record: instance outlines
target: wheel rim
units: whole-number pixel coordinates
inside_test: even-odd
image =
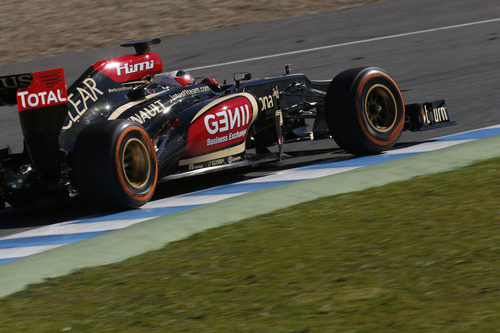
[[[148,182],[151,171],[151,164],[147,147],[145,145],[142,141],[136,138],[132,138],[125,143],[122,154],[122,161],[123,173],[128,184],[133,188],[139,190]]]
[[[377,84],[370,88],[366,95],[365,102],[365,115],[371,127],[378,132],[383,133],[391,131],[395,125],[397,120],[397,104],[393,94],[385,85]]]

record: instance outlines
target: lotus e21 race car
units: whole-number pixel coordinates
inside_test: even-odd
[[[405,105],[400,90],[392,77],[382,69],[373,67],[353,68],[340,73],[332,80],[311,80],[302,74],[290,74],[287,66],[284,76],[253,80],[248,72],[235,74],[233,84],[221,84],[209,77],[197,84],[189,74],[182,71],[163,73],[160,55],[150,51],[150,45],[160,43],[159,38],[125,43],[121,46],[135,47],[135,53],[95,62],[67,90],[63,68],[0,77],[0,105],[17,105],[24,139],[24,152],[12,153],[8,147],[0,150],[0,207],[4,208],[6,202],[13,206],[35,205],[40,198],[55,196],[61,199],[79,196],[91,203],[105,208],[138,208],[152,198],[158,180],[190,175],[243,165],[272,157],[279,160],[284,142],[332,138],[344,151],[357,155],[377,154],[393,146],[404,130],[416,131],[451,124],[444,101]],[[279,146],[278,153],[269,151],[270,146]]]

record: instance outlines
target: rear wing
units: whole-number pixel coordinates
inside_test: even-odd
[[[67,97],[64,73],[63,68],[59,68],[40,72],[18,74],[0,77],[0,106],[7,106],[18,105],[19,111],[41,108],[54,105],[67,103]]]
[[[26,88],[30,86],[32,82],[33,78],[33,73],[23,73],[25,74],[20,74],[5,76],[0,76],[0,106],[6,106],[15,105],[17,102],[17,91],[20,89]]]
[[[17,105],[19,112],[20,121],[27,151],[35,169],[43,179],[50,181],[56,181],[59,175],[60,155],[58,139],[60,131],[67,116],[67,92],[63,67],[46,71],[5,76],[0,77],[0,106],[7,105]]]

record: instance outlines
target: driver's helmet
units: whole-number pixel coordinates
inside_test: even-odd
[[[195,84],[195,80],[193,76],[189,72],[182,70],[177,70],[179,71],[174,71],[166,73],[162,75],[160,80],[159,85],[167,89],[171,89],[175,88],[184,87]]]

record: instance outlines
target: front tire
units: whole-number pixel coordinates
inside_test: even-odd
[[[113,120],[89,125],[78,136],[72,156],[73,168],[77,186],[83,198],[93,206],[106,209],[123,209],[138,208],[150,200],[155,190],[158,176],[158,165],[154,147],[148,135],[142,126],[129,120]]]
[[[351,69],[338,74],[331,83],[328,90],[325,103],[328,127],[336,143],[347,152],[358,155],[376,154],[393,146],[400,136],[404,126],[405,116],[404,101],[399,88],[393,78],[383,70],[375,67],[364,67]]]

